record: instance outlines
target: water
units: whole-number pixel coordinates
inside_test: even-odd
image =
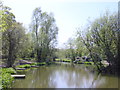
[[[105,76],[91,72],[87,69],[90,69],[90,67],[87,67],[83,65],[78,65],[74,66],[74,67],[69,64],[64,64],[60,65],[54,65],[46,66],[42,66],[36,69],[32,69],[23,73],[24,75],[25,73],[26,77],[25,79],[15,79],[14,84],[13,82],[12,88],[118,88],[118,77],[110,76],[105,75]]]

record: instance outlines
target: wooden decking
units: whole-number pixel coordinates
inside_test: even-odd
[[[25,78],[25,75],[11,75],[12,77],[17,78]]]
[[[25,70],[27,68],[14,68],[17,70]]]

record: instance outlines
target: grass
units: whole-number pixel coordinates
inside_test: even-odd
[[[55,61],[66,62],[71,62],[73,60],[67,59],[55,59]]]
[[[93,62],[89,62],[85,61],[87,62],[79,61],[75,63],[81,64],[92,65],[95,64]],[[71,62],[73,60],[67,59],[55,59],[55,61],[66,62]]]
[[[37,63],[27,64],[15,66],[18,68],[29,68],[34,65],[35,66],[39,66],[46,65],[46,62],[39,62],[41,63]]]
[[[90,62],[84,61],[86,62],[80,61],[79,61],[75,63],[80,64],[90,65],[94,65],[94,62]]]
[[[44,65],[46,65],[46,62],[41,62],[39,63],[32,63],[31,65],[39,66]]]
[[[73,60],[67,59],[63,59],[63,62],[71,62]]]
[[[93,65],[95,63],[91,62],[84,62],[84,64],[88,64]]]
[[[24,64],[26,65],[21,65],[15,66],[18,68],[30,68],[32,66],[28,64]]]
[[[62,61],[62,59],[55,59],[55,61]]]

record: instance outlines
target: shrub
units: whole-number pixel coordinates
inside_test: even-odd
[[[13,76],[12,78],[10,73],[2,73],[1,77],[0,75],[0,79],[2,82],[2,88],[10,88],[13,80],[14,80]]]
[[[2,69],[2,73],[6,73],[15,74],[17,72],[12,68],[2,68],[1,71]]]
[[[16,73],[16,71],[12,68],[3,68],[1,69],[0,70],[0,74],[1,72],[0,77],[0,82],[1,82],[0,86],[1,84],[0,88],[10,88],[13,80],[15,79],[12,77],[11,78],[11,74]]]

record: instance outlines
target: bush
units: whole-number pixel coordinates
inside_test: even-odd
[[[12,78],[10,73],[2,73],[2,75],[0,77],[0,81],[2,81],[2,88],[10,88],[13,80],[14,80],[13,76]]]
[[[2,73],[6,73],[15,74],[17,72],[12,68],[2,68],[1,71],[2,69]]]
[[[1,72],[0,77],[0,82],[1,82],[0,86],[1,84],[0,89],[3,88],[10,88],[13,80],[15,79],[12,77],[11,78],[11,74],[16,73],[16,71],[12,68],[4,68],[0,69],[0,74]]]

